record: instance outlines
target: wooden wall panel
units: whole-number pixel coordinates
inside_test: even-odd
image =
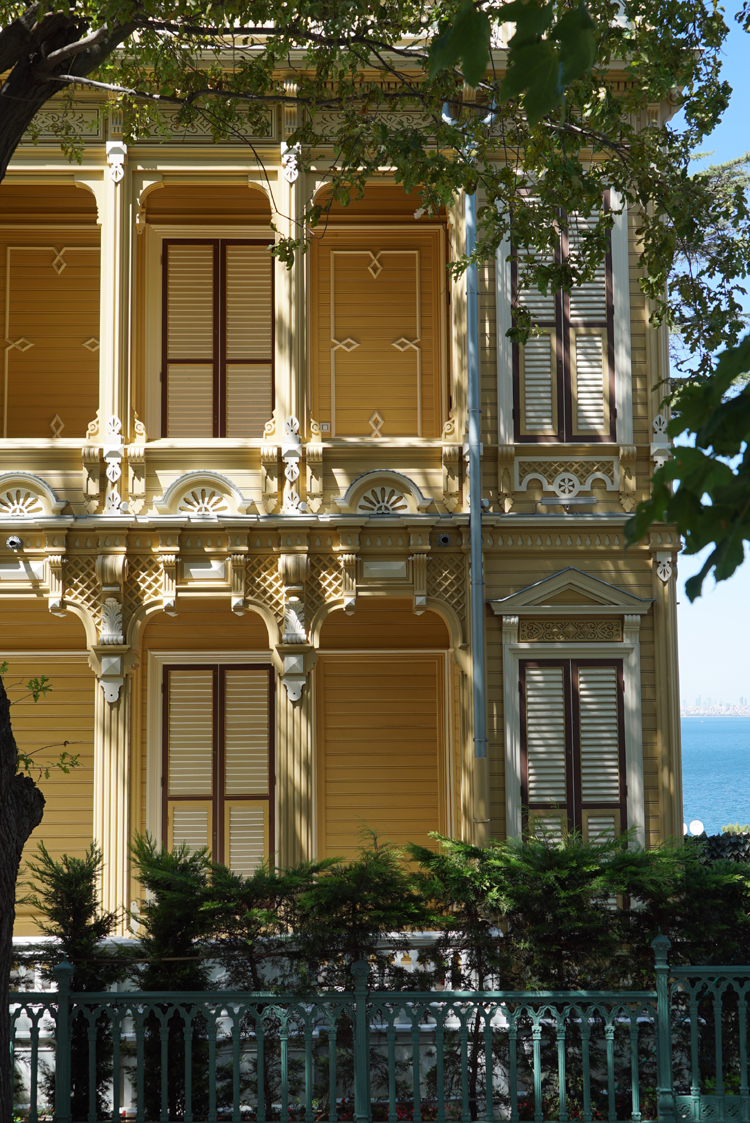
[[[94,196],[87,188],[70,185],[21,185],[4,182],[0,186],[0,224],[49,223],[51,219],[61,224],[76,223],[86,223],[95,226],[97,221],[97,209]]]
[[[152,191],[146,198],[146,209],[147,221],[156,224],[215,224],[228,225],[271,223],[271,209],[268,197],[261,189],[250,186],[233,186],[210,184],[192,185],[167,184]]]
[[[444,714],[444,657],[440,655],[392,655],[378,657],[374,655],[321,656],[318,666],[318,790],[319,856],[354,856],[362,828],[373,828],[382,839],[401,844],[411,841],[434,847],[428,832],[445,829]]]
[[[429,610],[420,616],[414,615],[410,600],[395,598],[381,599],[359,597],[355,614],[348,616],[340,609],[328,616],[322,628],[320,646],[321,650],[401,650],[409,648],[431,649],[448,647],[450,642],[447,626],[438,614]]]
[[[64,854],[81,857],[92,841],[93,825],[93,774],[95,690],[99,689],[85,653],[64,655],[54,651],[40,652],[31,657],[11,657],[7,683],[47,674],[52,683],[52,690],[35,704],[31,699],[20,700],[11,709],[13,731],[20,749],[34,754],[39,765],[53,764],[63,750],[62,742],[71,741],[67,751],[79,755],[79,766],[67,775],[53,769],[49,779],[38,780],[46,800],[43,822],[31,836],[24,852],[24,860],[34,854],[39,840],[43,840],[54,859],[58,859]],[[20,906],[17,912],[16,936],[39,935],[30,906]],[[12,690],[11,698],[20,698],[24,691]]]
[[[427,227],[398,230],[375,229],[330,230],[313,245],[311,258],[312,328],[312,413],[318,420],[330,422],[333,436],[373,436],[371,419],[376,412],[383,420],[377,431],[384,436],[440,436],[443,414],[441,324],[441,296],[445,288],[441,272],[440,229]]]
[[[48,610],[46,598],[0,599],[0,635],[2,642],[0,649],[0,662],[8,658],[7,651],[34,651],[85,650],[85,634],[82,622],[70,612],[63,617],[53,616]],[[46,673],[41,666],[35,675]]]

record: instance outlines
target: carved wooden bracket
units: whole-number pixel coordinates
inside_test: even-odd
[[[321,509],[323,498],[323,443],[308,443],[305,448],[306,474],[306,495],[308,509],[313,513],[317,513]]]
[[[342,568],[342,585],[344,612],[350,615],[354,613],[356,606],[357,587],[356,576],[356,564],[357,558],[356,554],[345,553],[340,555],[339,558]]]
[[[508,513],[512,508],[514,500],[514,488],[513,467],[515,456],[515,447],[511,445],[499,445],[498,450],[497,471],[498,475],[497,479],[498,505],[501,512]]]
[[[51,613],[60,617],[64,617],[66,613],[62,603],[63,599],[63,567],[65,560],[64,555],[51,555],[47,557],[48,569],[48,608]]]
[[[262,445],[261,450],[261,470],[263,497],[262,502],[266,513],[271,514],[277,510],[279,495],[279,450],[277,445]]]
[[[461,447],[456,444],[448,444],[442,446],[442,477],[443,503],[447,511],[454,512],[460,503],[460,467]]]
[[[100,503],[100,490],[101,468],[100,447],[91,445],[84,445],[81,450],[82,462],[82,487],[83,499],[90,513],[94,513],[98,510]]]
[[[414,591],[413,598],[413,612],[418,615],[423,614],[427,606],[427,567],[428,555],[424,552],[411,555]]]
[[[231,565],[231,611],[237,615],[244,615],[246,567],[247,559],[246,554],[233,554],[230,559]]]
[[[619,452],[620,467],[619,478],[620,486],[619,497],[620,503],[624,510],[629,513],[634,509],[636,500],[636,466],[637,450],[636,446],[621,446]]]

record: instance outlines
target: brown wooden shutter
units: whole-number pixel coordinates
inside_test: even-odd
[[[518,441],[557,441],[562,439],[563,405],[562,385],[560,375],[563,368],[560,319],[561,297],[551,292],[546,294],[522,282],[523,260],[513,262],[512,275],[513,303],[530,313],[534,328],[544,334],[531,335],[525,345],[514,345],[515,434]]]
[[[616,418],[614,390],[614,353],[612,275],[611,254],[598,265],[593,279],[563,295],[563,335],[565,355],[566,397],[566,440],[607,441],[616,439]],[[588,218],[574,214],[569,217],[566,251],[575,251],[584,233],[594,227],[598,216],[593,215]]]
[[[532,821],[542,818],[545,832],[554,838],[568,828],[572,790],[570,767],[570,671],[567,662],[541,661],[537,663],[525,662],[521,663],[522,753],[522,803]]]
[[[268,244],[226,242],[222,245],[224,285],[223,379],[225,386],[222,434],[231,437],[262,437],[265,424],[273,412],[273,262]]]
[[[626,801],[622,661],[595,661],[542,660],[520,662],[521,720],[521,793],[524,817],[532,822],[542,818],[546,835],[554,837],[568,829],[577,829],[590,841],[618,836],[626,825]]]
[[[212,847],[215,738],[214,721],[214,671],[209,668],[169,668],[165,675],[165,730],[166,734],[165,769],[165,822],[168,845],[177,846],[185,841],[193,850],[205,846]]]
[[[622,663],[579,662],[573,665],[574,725],[577,740],[576,753],[577,765],[576,800],[580,825],[585,838],[592,839],[617,836],[624,828],[626,816],[624,735],[623,724]]]
[[[163,245],[164,276],[163,383],[163,407],[162,436],[203,438],[217,435],[215,401],[218,385],[218,243],[210,241],[165,241]]]

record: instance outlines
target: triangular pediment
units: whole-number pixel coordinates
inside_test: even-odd
[[[646,614],[652,602],[573,567],[569,567],[532,585],[525,587],[507,597],[489,601],[494,613],[498,615],[542,615],[547,613],[599,615],[608,614]]]

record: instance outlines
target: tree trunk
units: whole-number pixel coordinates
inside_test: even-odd
[[[15,915],[15,900],[16,884],[23,848],[34,829],[42,822],[45,799],[31,777],[17,774],[17,750],[10,723],[9,703],[3,683],[0,677],[0,1123],[8,1123],[12,1119],[13,1077],[10,1061],[9,980],[12,963],[12,938]]]

